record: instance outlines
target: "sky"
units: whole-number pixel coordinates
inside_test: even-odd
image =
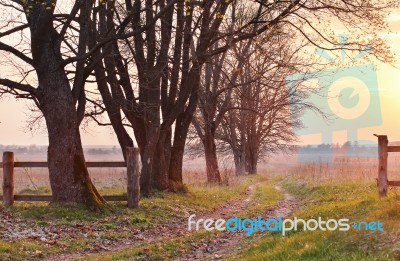
[[[332,123],[322,123],[316,119],[321,117],[313,115],[303,129],[299,132],[300,144],[318,144],[331,142],[342,144],[356,135],[358,141],[376,142],[376,138],[372,134],[388,135],[389,141],[400,141],[400,9],[395,9],[391,13],[387,18],[391,32],[379,32],[379,36],[386,40],[390,49],[395,56],[395,62],[392,64],[386,64],[382,62],[372,60],[371,62],[376,68],[376,72],[367,73],[363,70],[354,71],[349,75],[361,78],[361,80],[366,81],[370,80],[376,73],[377,92],[371,94],[379,96],[378,105],[374,105],[373,96],[369,97],[369,105],[371,110],[365,113],[362,117],[347,121],[347,123],[341,123],[340,120],[341,115],[338,103],[331,98],[328,103],[335,104],[332,110],[339,115]],[[346,78],[341,87],[358,87],[361,92],[359,97],[359,105],[363,102],[363,97],[368,101],[368,100],[357,85],[356,80],[352,79]],[[319,130],[333,129],[337,125],[337,129],[328,133],[330,137],[327,140],[322,131],[317,134],[315,130],[319,125]],[[356,110],[348,110],[347,113],[357,113],[357,110],[362,108],[355,106]],[[346,31],[338,31],[338,34],[346,34]],[[334,94],[329,93],[329,97],[334,97]],[[332,68],[336,67],[332,64]],[[333,86],[328,89],[333,89]]]
[[[393,53],[396,55],[396,61],[392,64],[385,64],[381,62],[374,61],[373,64],[377,66],[376,74],[377,84],[379,92],[379,109],[381,118],[378,124],[371,124],[367,127],[361,126],[353,130],[353,136],[356,135],[359,140],[375,141],[376,139],[372,134],[384,134],[388,135],[389,141],[400,141],[400,50],[400,18],[400,9],[396,9],[386,18],[390,26],[391,32],[380,32],[380,36],[386,40]],[[32,132],[28,127],[28,122],[32,115],[30,113],[26,102],[12,97],[5,97],[0,100],[0,144],[7,145],[29,145],[31,144],[44,145],[48,144],[44,121],[41,128]],[[86,127],[82,132],[82,140],[84,146],[93,145],[118,145],[118,142],[111,128],[97,126],[93,123]],[[321,133],[307,134],[307,127],[311,128],[311,124],[306,126],[300,137],[300,144],[319,144],[325,141]],[[348,137],[347,127],[333,131],[330,135],[332,143],[344,143]],[[321,129],[326,128],[321,126]]]

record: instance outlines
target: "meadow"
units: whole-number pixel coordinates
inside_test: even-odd
[[[251,260],[398,260],[400,256],[400,193],[397,187],[391,187],[387,198],[379,199],[376,185],[377,158],[348,158],[339,155],[330,163],[298,163],[294,155],[279,155],[260,165],[258,175],[235,176],[232,167],[225,158],[223,170],[225,182],[223,186],[207,186],[202,159],[185,160],[185,177],[189,192],[177,194],[165,192],[156,193],[153,197],[141,200],[141,208],[134,210],[126,209],[123,202],[110,203],[105,212],[94,214],[80,207],[74,206],[63,208],[43,202],[18,202],[10,209],[4,209],[0,203],[2,237],[0,243],[0,258],[6,260],[44,259],[125,260],[134,258],[140,260],[180,260],[203,259]],[[296,231],[284,236],[278,233],[267,232],[257,233],[249,237],[238,235],[229,236],[226,232],[215,232],[199,231],[189,233],[186,228],[188,214],[195,213],[199,216],[237,215],[244,217],[267,216],[284,207],[284,199],[289,193],[296,201],[287,217],[297,217],[305,219],[318,217],[335,218],[347,218],[352,221],[379,220],[384,224],[384,231]],[[35,194],[50,194],[46,169],[17,169],[16,177],[17,193]],[[91,176],[102,194],[124,194],[126,190],[125,170],[121,168],[105,169],[91,168]],[[389,180],[400,180],[400,157],[393,153],[389,158]],[[118,154],[104,158],[87,157],[89,161],[106,160],[120,160]],[[21,160],[43,160],[39,155],[34,159],[17,156]]]

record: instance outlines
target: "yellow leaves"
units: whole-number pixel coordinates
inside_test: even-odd
[[[35,250],[34,255],[38,257],[43,257],[44,256],[43,252],[39,250]]]
[[[221,12],[217,12],[216,14],[216,18],[219,19],[224,19],[225,15],[222,13]]]
[[[20,0],[21,2],[24,6],[25,15],[28,17],[31,15],[32,11],[34,8],[35,7],[39,8],[40,7],[50,12],[53,11],[56,6],[56,1],[54,0],[43,0],[37,1],[31,0],[33,1],[24,0]]]
[[[245,75],[245,69],[240,68],[236,68],[238,69],[234,70],[234,73],[237,73],[239,75]]]
[[[186,16],[190,16],[191,15],[191,11],[192,7],[188,5],[186,5],[185,8],[185,14]],[[191,1],[189,0],[185,0],[186,3],[188,3]]]

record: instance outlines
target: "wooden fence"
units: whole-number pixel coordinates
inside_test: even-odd
[[[86,162],[87,167],[105,168],[116,167],[127,167],[127,196],[119,195],[104,195],[103,198],[107,201],[127,201],[130,208],[135,208],[139,206],[139,197],[140,193],[139,180],[140,175],[139,166],[140,163],[139,158],[139,152],[138,148],[133,148],[129,147],[126,154],[127,158],[127,162]],[[14,152],[3,152],[3,160],[0,165],[3,169],[3,182],[2,186],[3,190],[3,194],[0,198],[3,202],[4,206],[9,206],[13,205],[14,201],[52,201],[52,195],[14,195],[14,168],[20,167],[25,168],[48,168],[48,162],[14,162]]]
[[[388,139],[386,135],[378,135],[374,134],[378,139],[378,155],[379,159],[378,176],[377,180],[378,186],[379,196],[383,197],[387,196],[387,192],[388,186],[400,186],[400,181],[388,181],[387,173],[388,165],[388,153],[391,152],[400,152],[400,146],[388,146]]]

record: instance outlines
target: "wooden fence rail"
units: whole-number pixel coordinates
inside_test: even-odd
[[[387,160],[388,162],[388,153],[391,152],[400,152],[400,146],[388,146],[389,141],[386,135],[378,135],[374,134],[378,139],[378,155],[379,159],[378,172],[378,176],[377,181],[379,196],[382,197],[388,196],[387,195],[388,186],[400,186],[400,181],[388,181],[387,173],[388,165]]]
[[[103,198],[107,201],[127,201],[130,208],[137,208],[139,204],[140,187],[139,186],[140,170],[139,149],[137,148],[128,147],[126,152],[127,158],[127,162],[86,162],[87,167],[105,168],[116,167],[127,167],[127,195],[104,195]],[[3,182],[2,186],[3,190],[3,195],[0,195],[0,198],[3,202],[4,206],[12,206],[15,201],[52,201],[52,195],[14,195],[14,168],[18,167],[27,168],[48,168],[48,162],[14,162],[14,152],[3,152],[3,160],[0,165],[3,169]]]

